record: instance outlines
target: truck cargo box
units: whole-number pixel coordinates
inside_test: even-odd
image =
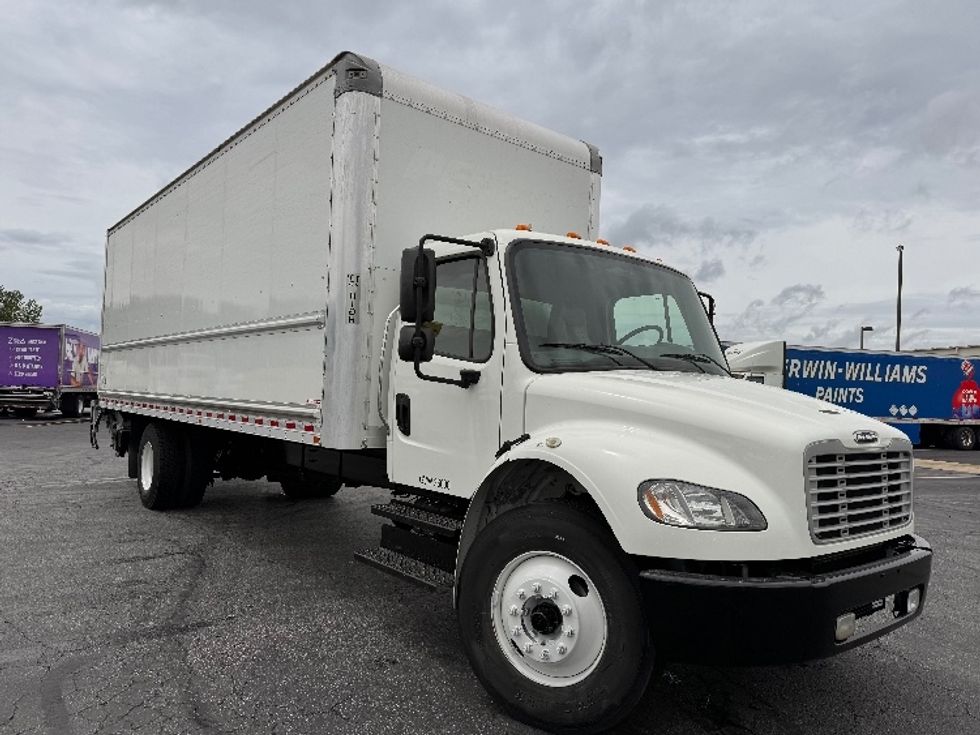
[[[377,412],[379,361],[386,320],[396,305],[400,253],[427,232],[471,232],[526,222],[543,231],[574,231],[593,239],[597,232],[601,160],[595,148],[417,80],[363,57],[344,52],[108,230],[103,317],[104,362],[99,386],[102,406],[341,449],[384,447],[384,429]]]

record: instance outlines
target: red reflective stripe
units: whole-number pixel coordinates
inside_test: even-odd
[[[293,421],[287,421],[285,425],[286,430],[287,429],[295,429],[297,424]]]
[[[314,430],[314,425],[312,424],[308,424],[304,425],[304,431],[309,432],[313,432]]]
[[[257,425],[263,425],[264,423],[264,419],[262,418],[256,418],[253,422]]]
[[[273,419],[271,420],[270,421],[270,426],[273,427],[279,427],[279,421],[274,419]]]

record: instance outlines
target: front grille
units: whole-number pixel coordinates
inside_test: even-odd
[[[912,454],[907,451],[877,451],[822,454],[811,456],[807,463],[807,504],[811,537],[817,543],[828,543],[877,533],[906,525],[912,520]]]

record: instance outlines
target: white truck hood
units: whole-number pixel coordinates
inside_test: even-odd
[[[538,375],[528,385],[525,397],[525,427],[531,438],[528,451],[551,452],[550,459],[574,474],[598,500],[623,547],[631,554],[693,559],[777,559],[800,558],[846,550],[911,532],[912,524],[819,544],[810,534],[806,496],[808,456],[852,452],[912,451],[907,437],[898,430],[847,409],[789,391],[732,378],[703,374],[620,370]],[[768,529],[755,533],[694,532],[655,524],[641,514],[635,500],[638,484],[652,478],[680,480],[737,492],[751,498],[768,520]]]
[[[799,457],[810,442],[837,439],[849,447],[862,447],[854,441],[854,431],[875,431],[880,439],[873,447],[906,438],[902,432],[856,412],[794,392],[722,376],[671,371],[655,372],[624,370],[540,375],[527,388],[527,403],[558,403],[550,408],[544,405],[538,406],[541,410],[527,411],[528,429],[540,421],[561,420],[556,411],[570,418],[576,413],[594,418],[605,413],[642,424],[653,421],[660,429],[670,422],[680,431],[685,427],[708,434],[726,434],[740,438],[753,437],[760,442],[793,447]]]

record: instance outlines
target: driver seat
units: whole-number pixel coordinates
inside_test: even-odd
[[[551,310],[549,317],[546,342],[583,343],[589,343],[593,342],[589,334],[585,308],[580,306],[565,304],[555,304]]]

